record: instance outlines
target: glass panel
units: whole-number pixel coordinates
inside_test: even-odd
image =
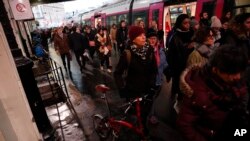
[[[117,16],[109,16],[111,17],[109,25],[116,24],[117,24]]]
[[[132,17],[133,24],[137,23],[138,21],[143,20],[145,24],[145,27],[149,26],[147,25],[148,23],[148,11],[139,11],[141,12],[137,12],[133,13],[133,19]]]
[[[210,17],[214,15],[215,1],[211,1],[213,2],[204,2],[203,5],[202,10],[207,12],[208,14],[209,20],[210,18]]]
[[[120,23],[121,20],[125,20],[127,23],[128,19],[128,15],[126,14],[122,14],[117,16],[118,17],[117,20],[118,20],[117,23]]]
[[[171,27],[173,27],[176,21],[177,17],[181,14],[183,13],[179,13],[177,14],[172,14],[170,15]]]
[[[187,13],[189,16],[189,17],[193,16],[191,14],[191,6],[187,6]]]
[[[157,10],[153,10],[152,13],[152,19],[154,22],[155,20],[158,25],[159,15],[159,9],[155,9]]]

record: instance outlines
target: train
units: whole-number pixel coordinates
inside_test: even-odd
[[[193,16],[199,21],[199,16],[201,12],[206,11],[210,17],[215,15],[220,19],[225,13],[229,11],[235,15],[244,12],[250,12],[250,0],[134,0],[132,18],[132,24],[139,20],[143,20],[147,28],[153,20],[157,22],[158,28],[166,32],[170,31],[173,26],[174,26],[176,19],[180,14],[184,13],[189,15],[190,17]],[[123,1],[101,7],[97,9],[79,14],[79,20],[81,24],[94,26],[96,27],[98,23],[109,28],[113,24],[119,25],[119,22],[122,20],[128,21],[129,9],[130,4],[131,0],[123,0]]]

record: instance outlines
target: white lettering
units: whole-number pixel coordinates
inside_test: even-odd
[[[234,135],[235,136],[242,136],[247,133],[247,130],[245,129],[236,129]]]
[[[236,129],[235,134],[234,132],[234,136],[241,136],[239,129]]]
[[[241,134],[242,136],[247,133],[247,130],[245,129],[241,129]]]

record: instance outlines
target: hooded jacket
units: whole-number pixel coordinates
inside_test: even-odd
[[[227,140],[233,138],[234,133],[235,129],[239,129],[249,127],[249,116],[246,120],[246,107],[248,99],[248,95],[246,89],[246,85],[243,83],[238,83],[234,85],[227,85],[220,79],[212,73],[211,73],[206,65],[204,66],[196,64],[190,67],[184,71],[181,77],[180,83],[180,87],[185,96],[184,97],[178,117],[177,122],[178,127],[186,141],[208,141]]]

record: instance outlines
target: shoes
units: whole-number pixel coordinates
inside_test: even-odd
[[[112,71],[109,69],[107,69],[107,72],[111,73]]]
[[[100,70],[102,70],[103,72],[104,69],[102,65],[100,68]]]

